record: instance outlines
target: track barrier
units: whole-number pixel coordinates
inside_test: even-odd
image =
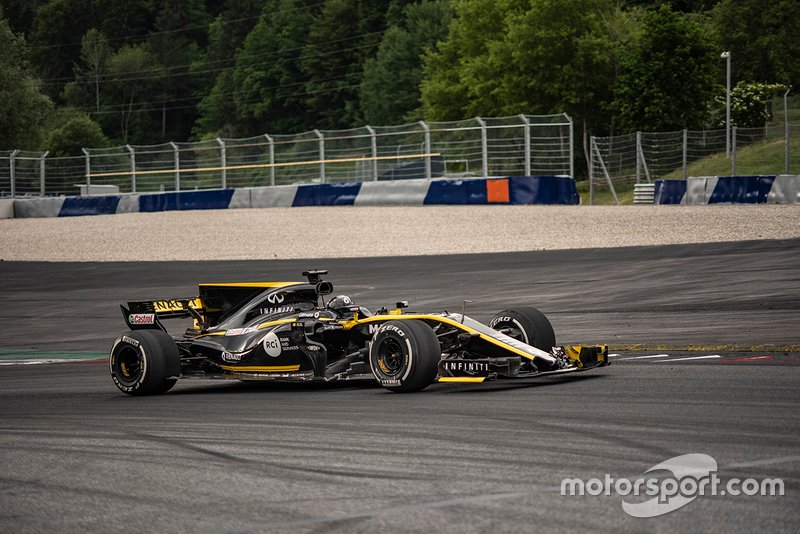
[[[461,179],[384,181],[282,186],[141,194],[112,195],[85,197],[60,197],[21,199],[14,200],[14,217],[55,217],[183,210],[364,205],[472,205],[499,204],[577,204],[581,201],[574,182],[570,177],[556,176],[520,176],[488,179]]]

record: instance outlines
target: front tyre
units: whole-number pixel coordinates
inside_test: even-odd
[[[369,361],[373,374],[383,387],[394,392],[413,392],[422,390],[436,380],[438,363],[441,358],[441,348],[435,333],[426,323],[414,319],[406,321],[391,321],[384,324],[377,330],[370,344]]]
[[[111,351],[109,362],[112,379],[120,390],[130,395],[151,395],[164,393],[173,387],[180,372],[180,358],[177,346],[170,335],[160,330],[136,330],[120,336],[115,342]]]
[[[532,307],[520,307],[505,310],[500,312],[493,317],[489,324],[491,328],[502,332],[515,339],[549,353],[556,343],[553,327],[545,315],[537,309]]]

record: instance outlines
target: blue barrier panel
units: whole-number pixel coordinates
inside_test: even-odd
[[[575,180],[569,177],[555,177],[555,197],[554,204],[578,205],[580,202],[580,197],[576,185]]]
[[[436,180],[431,182],[426,196],[423,203],[424,205],[435,204],[462,205],[468,204],[468,187],[465,180]]]
[[[654,191],[654,204],[680,204],[686,192],[687,184],[685,180],[656,180]]]
[[[509,177],[509,199],[511,204],[550,204],[553,196],[553,177],[539,177],[518,176],[516,177]]]
[[[466,180],[465,182],[467,197],[467,204],[475,204],[484,205],[488,203],[487,196],[487,187],[485,179],[479,179],[475,180]]]
[[[93,197],[66,197],[57,216],[61,217],[93,215],[111,214],[115,214],[121,197],[119,196],[97,196]]]
[[[708,204],[723,203],[743,203],[754,204],[758,202],[759,195],[758,176],[720,176],[714,189],[708,200]]]
[[[234,189],[226,189],[224,190],[217,190],[162,193],[141,195],[139,199],[139,212],[154,212],[180,210],[228,209]]]
[[[776,176],[758,176],[758,203],[767,203],[768,199],[768,196],[770,192]]]
[[[318,206],[353,205],[361,187],[361,183],[345,183],[341,184],[323,184],[299,186],[295,195],[292,207]]]

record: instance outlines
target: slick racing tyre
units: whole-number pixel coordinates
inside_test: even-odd
[[[530,307],[522,307],[503,310],[493,317],[489,324],[491,328],[502,332],[511,337],[549,353],[555,345],[555,335],[551,324],[544,314],[537,309]]]
[[[170,335],[160,330],[136,330],[120,336],[113,345],[109,360],[111,375],[116,386],[122,391],[131,395],[150,395],[164,393],[174,386],[180,371],[180,359],[177,346]]]
[[[394,392],[413,392],[422,390],[435,381],[438,364],[441,357],[441,348],[435,333],[425,322],[415,320],[391,321],[381,325],[370,342],[369,361],[373,374],[383,387]]]

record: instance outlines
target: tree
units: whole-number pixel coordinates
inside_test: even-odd
[[[767,2],[756,0],[723,0],[713,9],[712,22],[721,45],[720,50],[732,50],[732,75],[734,83],[741,80],[771,83],[779,83],[800,87],[800,22],[800,3],[795,0],[774,0]]]
[[[200,92],[203,78],[192,74],[191,64],[202,59],[201,47],[207,40],[206,28],[208,21],[203,2],[199,0],[164,0],[156,20],[155,29],[148,38],[149,47],[158,62],[158,71],[150,73],[143,73],[144,77],[151,78],[157,88],[155,95],[157,100],[156,107],[160,107],[160,140],[165,141],[172,138],[186,139],[196,116],[194,106],[182,104],[172,106],[167,104],[173,102],[186,103],[195,93]],[[166,119],[170,110],[170,121]]]
[[[38,75],[45,81],[44,89],[51,98],[59,98],[66,84],[73,79],[73,65],[81,50],[81,43],[76,36],[83,36],[91,27],[97,27],[94,2],[87,0],[51,0],[40,5],[33,21],[30,37],[32,62]]]
[[[438,52],[426,54],[422,87],[423,110],[426,118],[432,120],[455,120],[470,116],[515,115],[521,113],[554,113],[567,112],[580,120],[598,125],[598,129],[605,130],[610,122],[609,106],[620,54],[629,44],[635,31],[629,28],[636,19],[623,13],[612,0],[541,0],[534,2],[517,1],[467,0],[456,5],[457,18],[452,22],[447,39],[439,45]]]
[[[111,77],[108,85],[109,101],[109,113],[103,115],[108,117],[119,116],[119,122],[118,127],[111,130],[111,126],[105,131],[116,131],[123,143],[131,142],[131,134],[135,133],[132,140],[143,141],[149,141],[148,132],[154,130],[154,125],[148,116],[147,112],[140,109],[140,103],[146,101],[148,95],[152,95],[154,83],[151,79],[141,79],[141,72],[154,72],[158,67],[157,60],[146,43],[135,45],[125,45],[112,56],[109,61],[109,73]]]
[[[83,114],[69,119],[62,125],[51,132],[46,146],[50,157],[66,157],[82,155],[81,148],[98,148],[108,146],[108,141],[99,124],[92,120],[88,115]]]
[[[763,127],[766,122],[771,119],[771,112],[770,105],[774,96],[781,95],[786,91],[787,87],[780,84],[767,84],[756,82],[738,82],[731,92],[731,121],[734,126],[746,128],[756,128]],[[713,124],[718,127],[724,127],[726,118],[726,97],[723,93],[715,98]]]
[[[38,149],[43,135],[44,125],[53,108],[52,102],[40,92],[40,82],[31,75],[26,55],[26,45],[23,37],[14,33],[0,11],[0,125],[0,149]]]
[[[422,79],[422,54],[428,50],[434,50],[437,42],[446,36],[452,16],[452,9],[449,2],[442,0],[428,0],[405,7],[402,24],[390,26],[384,35],[375,57],[366,60],[360,91],[360,103],[362,116],[368,124],[398,124],[404,120],[418,119],[420,103],[420,86]]]
[[[491,51],[488,73],[504,71],[504,64],[511,63],[502,78],[502,84],[494,90],[499,102],[496,112],[509,115],[523,112],[550,113],[566,112],[584,124],[584,130],[608,131],[612,122],[610,108],[622,54],[630,47],[638,26],[635,16],[623,12],[616,3],[610,0],[541,0],[531,4],[531,8],[523,15],[512,20],[504,43]],[[480,80],[482,73],[476,70],[471,76]],[[483,79],[480,83],[487,86],[492,81]]]
[[[428,52],[423,59],[423,80],[421,86],[421,96],[424,117],[429,120],[459,120],[471,115],[492,115],[500,107],[495,98],[495,90],[503,84],[499,77],[506,70],[506,66],[493,66],[495,70],[488,72],[490,51],[499,46],[507,34],[509,21],[514,17],[522,15],[528,7],[524,0],[465,0],[456,4],[456,17],[451,23],[447,38],[440,43],[437,50]]]
[[[624,59],[624,71],[619,82],[615,103],[622,125],[629,130],[665,131],[702,128],[707,121],[709,108],[715,92],[714,74],[717,69],[718,57],[709,39],[699,26],[681,13],[674,12],[664,4],[660,9],[645,16],[642,39],[634,51]]]
[[[64,99],[67,103],[77,106],[82,106],[87,99],[83,92],[91,93],[93,97],[87,100],[92,101],[95,111],[99,113],[101,105],[101,88],[108,76],[108,62],[113,52],[102,32],[92,28],[83,36],[80,57],[80,62],[74,65],[76,80],[65,87],[64,94]]]
[[[237,50],[242,47],[247,36],[256,24],[262,5],[256,0],[227,0],[224,9],[209,26],[209,45],[206,56],[206,70],[210,71],[207,75],[210,87],[198,105],[198,118],[193,129],[193,135],[198,138],[233,137],[241,134],[236,115],[236,106],[233,98],[236,91],[233,74],[233,68]]]
[[[315,16],[308,31],[308,37],[301,56],[301,69],[306,81],[306,109],[312,124],[321,129],[345,128],[359,124],[362,120],[360,116],[359,91],[365,61],[374,54],[381,38],[380,34],[385,28],[387,11],[393,3],[387,0],[368,2],[352,0],[326,0],[321,10]]]
[[[233,71],[233,85],[236,89],[233,98],[242,133],[246,135],[257,135],[265,132],[292,133],[307,128],[311,123],[306,110],[305,79],[300,69],[299,54],[306,42],[309,27],[312,23],[314,0],[273,0],[264,6],[261,17],[245,40],[243,48],[237,54],[235,67]]]

